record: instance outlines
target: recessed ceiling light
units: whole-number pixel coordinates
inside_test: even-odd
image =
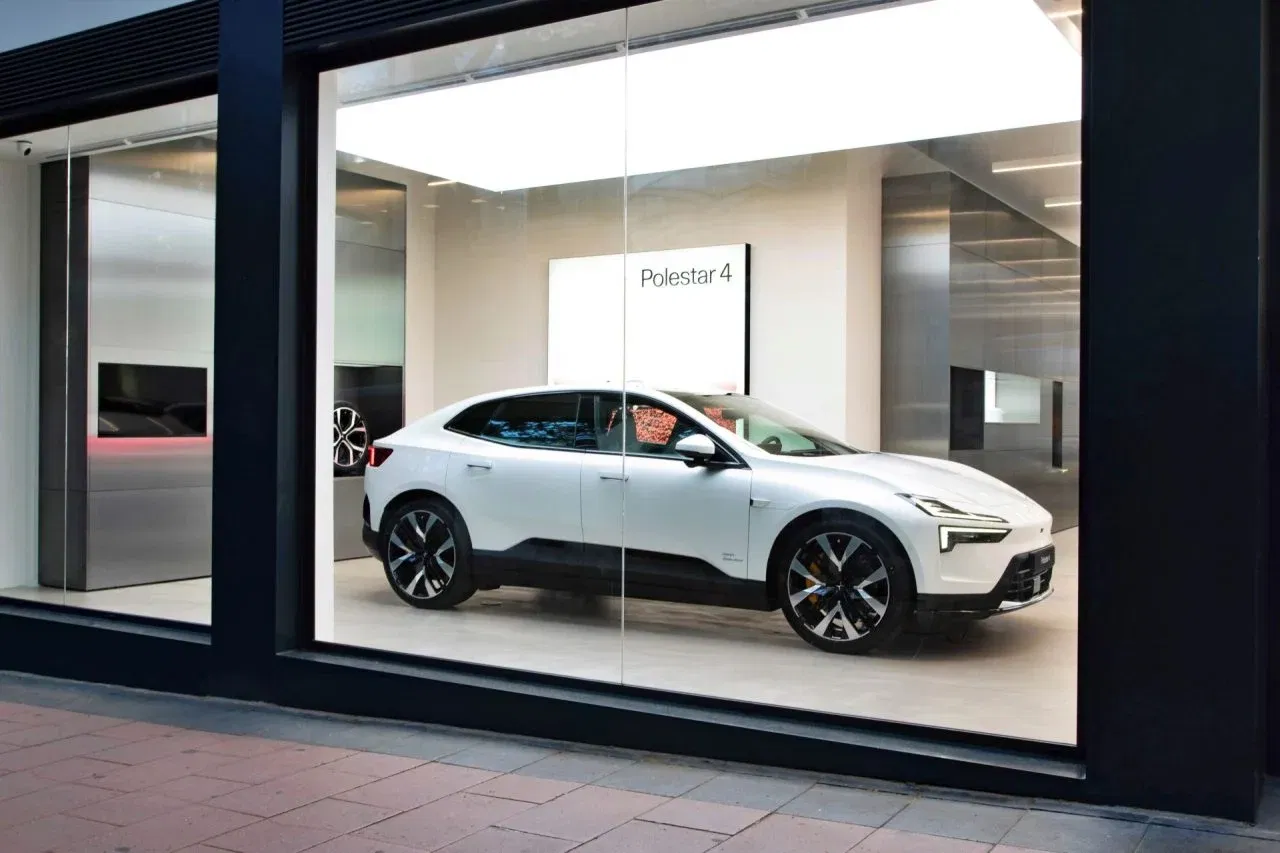
[[[1058,168],[1080,167],[1082,161],[1080,155],[1076,154],[1031,158],[996,162],[992,164],[992,173],[997,174]]]
[[[1055,208],[1081,206],[1082,202],[1081,198],[1077,196],[1063,196],[1059,197],[1051,197],[1046,199],[1044,203],[1045,208]]]
[[[435,180],[427,183],[427,187],[436,187],[449,185],[456,184],[458,181],[450,180]]]
[[[658,173],[1074,121],[1081,118],[1081,57],[1033,0],[931,0],[740,34],[424,91],[340,108],[337,120],[337,149],[488,190],[511,190]]]

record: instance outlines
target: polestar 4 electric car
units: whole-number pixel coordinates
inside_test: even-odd
[[[826,652],[861,653],[882,645],[905,626],[981,618],[1034,605],[1050,595],[1055,555],[1049,514],[1026,496],[989,475],[950,461],[857,450],[753,396],[556,386],[483,395],[449,406],[371,444],[365,476],[364,539],[397,596],[416,608],[449,609],[480,591],[507,585],[764,610],[780,609],[798,636]]]

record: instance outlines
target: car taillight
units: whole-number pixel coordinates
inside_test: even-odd
[[[377,468],[393,453],[393,449],[374,446],[370,445],[368,451],[368,467],[373,468]]]

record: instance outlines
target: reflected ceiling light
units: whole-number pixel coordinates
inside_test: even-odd
[[[427,184],[428,187],[437,187],[456,184],[458,182],[454,180],[437,180],[433,181],[429,181]]]
[[[996,162],[992,164],[992,174],[998,174],[1080,166],[1082,161],[1079,154],[1073,155],[1061,155]]]
[[[934,0],[693,42],[434,89],[338,109],[337,149],[482,189],[501,191],[665,172],[1073,121],[1081,118],[1081,57],[1032,0]]]
[[[1059,197],[1051,197],[1046,199],[1044,203],[1045,208],[1056,208],[1080,206],[1082,202],[1081,198],[1077,196],[1063,196]]]

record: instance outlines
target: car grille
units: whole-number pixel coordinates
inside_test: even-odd
[[[1053,546],[1049,547],[1015,557],[1008,588],[1004,596],[1004,601],[1019,602],[1026,602],[1045,592],[1050,588],[1055,560],[1055,550]]]

